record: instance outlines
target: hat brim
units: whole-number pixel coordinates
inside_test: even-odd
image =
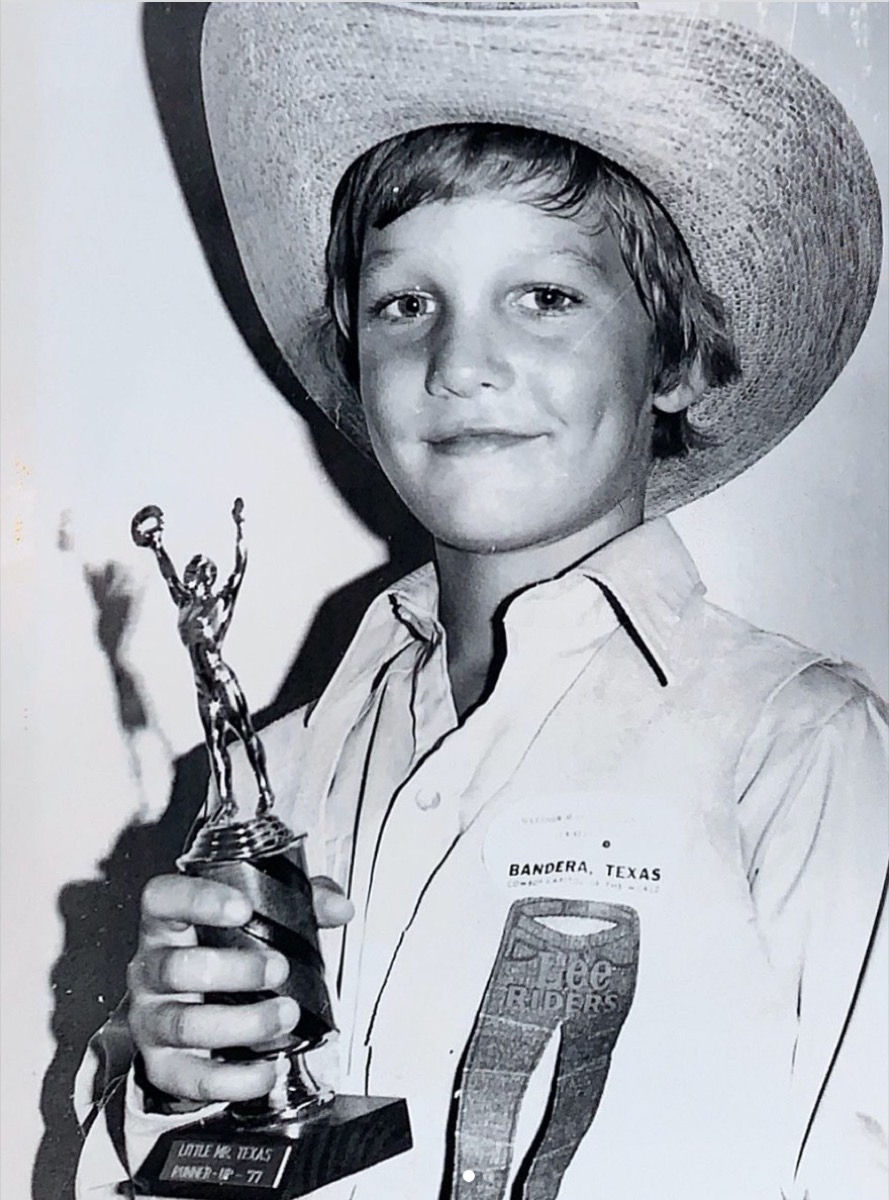
[[[647,488],[646,513],[661,514],[711,491],[744,470],[779,442],[816,404],[844,366],[863,332],[876,292],[881,260],[880,204],[876,179],[862,139],[838,101],[809,71],[771,42],[729,23],[621,8],[343,3],[212,4],[205,20],[201,61],[206,116],[218,177],[245,272],[268,329],[294,373],[321,409],[358,445],[370,449],[360,407],[342,387],[310,335],[325,297],[324,257],[334,190],[348,166],[372,146],[408,130],[451,123],[492,122],[542,129],[583,143],[629,170],[661,201],[686,241],[703,283],[724,301],[741,358],[741,380],[707,392],[694,407],[693,422],[709,435],[703,447],[656,463]]]

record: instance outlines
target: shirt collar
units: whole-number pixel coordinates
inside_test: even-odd
[[[598,583],[614,607],[622,624],[629,629],[641,651],[648,659],[663,683],[669,682],[674,673],[670,650],[676,629],[690,601],[706,592],[694,563],[680,538],[665,517],[646,522],[622,535],[595,552],[573,570]]]
[[[436,573],[433,564],[427,563],[393,585],[387,592],[392,614],[419,639],[431,644],[441,639],[443,630],[438,619],[438,589]]]
[[[558,588],[559,579],[569,582],[581,575],[599,585],[616,614],[663,684],[675,675],[669,653],[674,633],[689,602],[706,590],[687,550],[667,519],[659,518],[647,521],[606,544],[554,581]],[[432,644],[443,636],[437,615],[438,591],[434,567],[428,563],[392,586],[376,603],[386,600],[391,614],[417,638]]]

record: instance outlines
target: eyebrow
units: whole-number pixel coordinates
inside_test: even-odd
[[[571,247],[566,247],[554,249],[543,247],[529,249],[531,254],[543,257],[561,257],[570,259],[585,267],[600,273],[603,269],[603,263],[596,255]],[[361,265],[361,274],[368,273],[384,267],[401,256],[401,251],[380,248],[372,251],[363,258]]]
[[[601,259],[591,252],[587,252],[571,247],[566,247],[557,249],[539,251],[543,255],[568,258],[579,263],[583,266],[598,272],[603,272],[604,265]]]
[[[361,264],[360,268],[362,273],[368,269],[383,266],[395,259],[399,258],[399,252],[392,249],[384,249],[380,248],[372,251],[362,256]]]

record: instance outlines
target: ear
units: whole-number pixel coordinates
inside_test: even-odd
[[[682,378],[670,391],[660,394],[654,398],[653,407],[655,411],[670,414],[676,414],[684,411],[700,399],[706,389],[706,384],[699,357],[696,357],[692,365],[683,372]]]

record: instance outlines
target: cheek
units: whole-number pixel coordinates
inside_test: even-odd
[[[558,423],[574,432],[579,440],[616,439],[621,442],[632,437],[632,433],[648,406],[648,390],[644,385],[642,373],[632,364],[625,363],[605,350],[601,353],[582,353],[553,362],[549,370],[536,375],[534,391]]]
[[[650,466],[650,450],[653,419],[646,361],[613,353],[609,348],[602,347],[601,352],[581,353],[551,372],[547,382],[551,388],[549,395],[554,417],[562,429],[561,445],[571,461],[565,469],[591,481],[613,476],[638,478],[646,476]]]
[[[359,351],[359,393],[369,427],[377,429],[382,436],[401,430],[408,431],[416,424],[417,416],[422,410],[424,366],[421,356],[401,351],[393,353],[390,345],[378,350],[372,343]]]
[[[407,499],[404,493],[407,482],[416,472],[416,464],[419,454],[419,443],[417,433],[420,422],[417,405],[413,402],[409,405],[397,403],[391,387],[387,389],[384,384],[383,390],[362,392],[362,402],[371,446],[379,465],[391,484],[403,499]]]

